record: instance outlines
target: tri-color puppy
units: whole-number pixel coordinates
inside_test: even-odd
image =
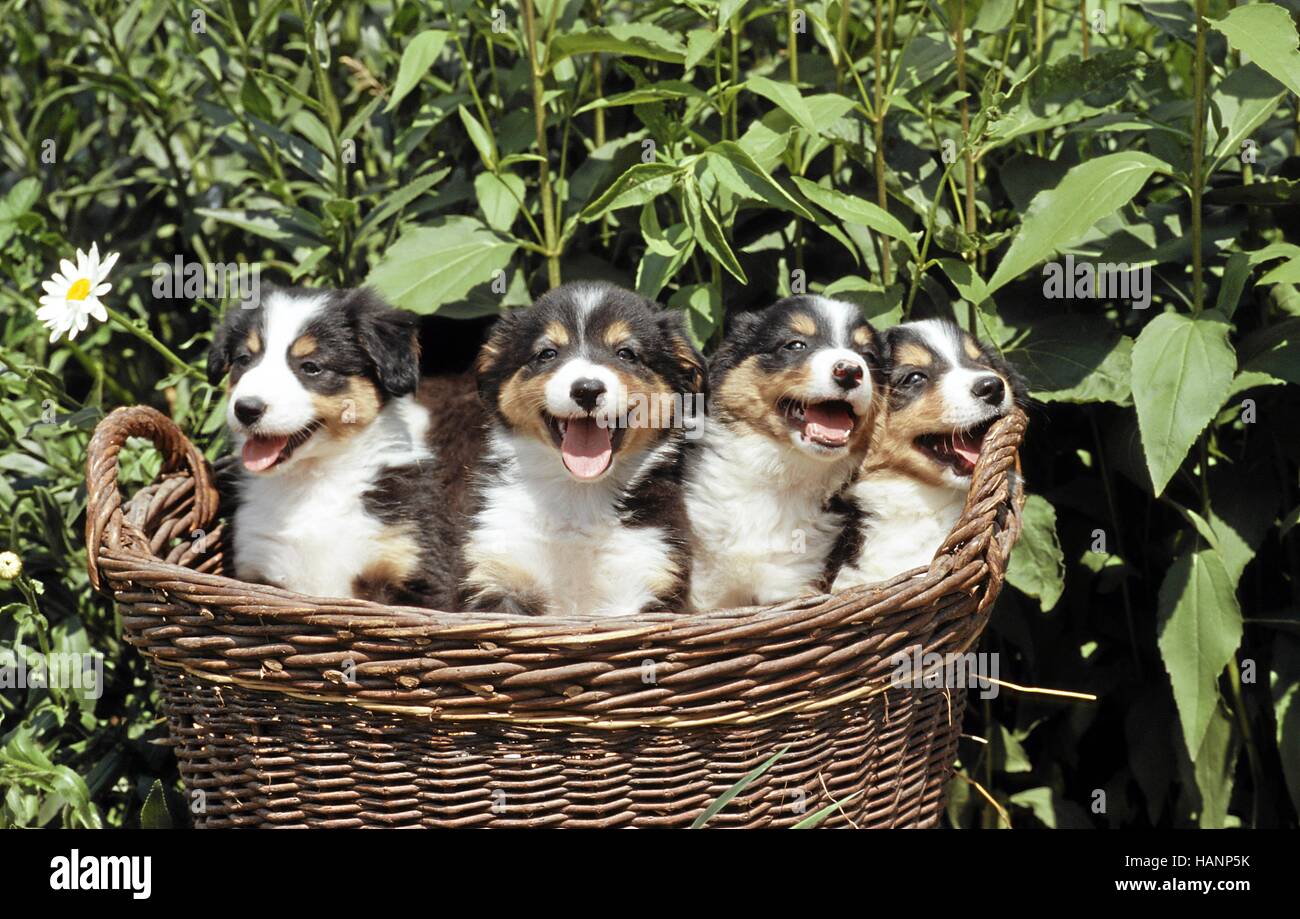
[[[880,403],[880,388],[874,378],[878,360],[876,333],[854,305],[818,296],[794,296],[755,313],[739,314],[711,363],[709,416],[703,439],[691,445],[687,477],[688,508],[694,539],[692,603],[699,608],[768,604],[826,589],[830,554],[845,524],[844,514],[833,501],[863,459]]]
[[[234,573],[237,578],[322,597],[352,597],[449,609],[456,600],[458,571],[443,543],[455,532],[453,507],[433,495],[429,482],[441,475],[429,442],[436,432],[428,410],[416,399],[419,371],[415,316],[389,307],[366,289],[265,289],[256,306],[231,308],[215,334],[207,368],[214,384],[229,372],[227,420],[240,460],[231,528]]]
[[[859,520],[848,528],[842,554],[848,559],[835,578],[834,589],[881,581],[916,567],[927,566],[960,517],[985,435],[993,423],[1026,397],[1024,383],[1011,366],[956,325],[944,320],[923,320],[894,327],[883,332],[883,354],[888,382],[887,408],[878,423],[859,478],[845,493]]]
[[[465,542],[466,600],[471,607],[537,614],[609,616],[662,608],[684,610],[689,593],[690,564],[681,479],[684,442],[697,430],[706,380],[703,361],[683,332],[680,316],[621,288],[601,283],[570,283],[547,292],[529,308],[505,314],[498,321],[478,360],[479,390],[491,415],[486,450],[475,484],[476,508]]]

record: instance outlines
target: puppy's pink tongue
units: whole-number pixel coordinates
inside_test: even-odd
[[[809,404],[805,409],[804,420],[804,433],[807,438],[823,444],[836,446],[846,444],[852,431],[854,422],[850,413],[843,403],[829,402]]]
[[[275,463],[288,440],[288,435],[271,437],[250,437],[244,444],[241,455],[242,461],[246,469],[252,472],[264,471]]]
[[[561,449],[564,466],[579,479],[593,479],[602,474],[610,464],[612,456],[612,444],[610,428],[599,425],[594,418],[576,418],[568,421],[562,438]]]
[[[981,452],[983,438],[970,438],[963,434],[959,433],[952,436],[952,443],[953,451],[972,467],[976,464]]]

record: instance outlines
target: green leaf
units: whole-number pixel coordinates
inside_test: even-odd
[[[694,243],[688,226],[683,222],[674,224],[665,230],[660,227],[651,201],[642,208],[641,229],[646,248],[637,269],[636,282],[636,291],[648,299],[655,300],[694,250]]]
[[[443,49],[450,35],[449,31],[439,30],[426,30],[418,35],[409,42],[403,52],[399,66],[398,76],[385,112],[392,111],[414,88],[431,67]]]
[[[500,232],[507,232],[518,215],[525,191],[525,184],[522,178],[507,172],[496,174],[489,172],[482,172],[475,177],[474,186],[479,205],[489,226]]]
[[[142,808],[140,819],[141,829],[172,829],[172,819],[166,803],[165,793],[161,781],[155,780],[152,785]]]
[[[1224,132],[1215,148],[1215,156],[1218,163],[1242,152],[1241,143],[1252,135],[1274,112],[1285,91],[1284,87],[1252,63],[1233,70],[1216,88],[1210,101],[1219,114],[1219,121],[1224,127]]]
[[[691,31],[687,37],[687,51],[684,62],[685,69],[689,70],[698,65],[716,46],[723,33],[712,29],[699,28]]]
[[[1231,254],[1225,267],[1223,277],[1215,307],[1217,311],[1230,319],[1236,310],[1251,270],[1249,253],[1236,252]]]
[[[1121,334],[1102,317],[1078,316],[1059,316],[1036,322],[1030,326],[1030,333],[1007,354],[1026,378],[1031,395],[1040,401],[1077,403],[1108,402],[1126,406],[1131,400],[1131,364],[1133,340]]]
[[[1197,826],[1203,829],[1221,829],[1228,825],[1228,811],[1236,771],[1235,767],[1240,751],[1240,737],[1232,716],[1221,701],[1214,709],[1199,749],[1191,758],[1194,762],[1193,773],[1199,798],[1197,809]]]
[[[635,22],[590,29],[582,32],[574,31],[559,34],[551,41],[549,63],[552,67],[570,56],[588,53],[609,53],[679,64],[685,62],[686,48],[678,36],[658,26],[643,22]]]
[[[814,216],[793,198],[739,145],[730,141],[723,141],[706,149],[704,153],[710,171],[719,182],[734,194],[754,200],[760,200],[783,210],[791,211],[808,220],[813,220]]]
[[[750,91],[767,99],[772,102],[794,119],[797,124],[810,135],[815,136],[819,134],[818,126],[810,109],[796,87],[786,82],[779,82],[760,76],[753,76],[748,79],[745,85]]]
[[[1241,614],[1229,575],[1219,554],[1209,547],[1180,553],[1167,573],[1160,587],[1158,599],[1158,644],[1170,680],[1187,749],[1195,761],[1219,702],[1218,679],[1240,645],[1243,629]]]
[[[486,169],[491,172],[496,172],[498,155],[495,141],[490,133],[468,110],[464,105],[458,105],[458,114]]]
[[[1234,8],[1221,20],[1209,20],[1212,28],[1224,34],[1231,46],[1249,57],[1250,61],[1287,87],[1292,93],[1300,94],[1300,52],[1296,47],[1300,43],[1291,13],[1281,6],[1268,3],[1255,3]]]
[[[1057,604],[1064,590],[1064,555],[1056,534],[1056,513],[1054,507],[1043,497],[1032,494],[1027,497],[1023,512],[1023,527],[1021,535],[1013,550],[1006,572],[1006,580],[1023,593],[1038,599],[1043,612],[1048,612]]]
[[[706,93],[691,84],[680,81],[661,81],[628,91],[597,99],[579,108],[575,114],[581,114],[587,111],[621,106],[636,105],[687,98],[703,98]]]
[[[709,203],[702,198],[698,184],[693,179],[685,184],[685,213],[686,219],[698,244],[711,255],[730,273],[743,284],[748,282],[745,274],[728,241],[715,213]]]
[[[444,167],[412,181],[384,196],[382,203],[368,214],[362,221],[357,233],[357,242],[366,238],[371,231],[381,225],[386,219],[417,199],[447,176],[450,172],[450,168]]]
[[[621,175],[594,201],[587,205],[580,214],[580,219],[585,222],[597,220],[608,212],[630,206],[643,204],[671,190],[683,173],[679,167],[664,163],[637,163]]]
[[[492,281],[496,271],[504,271],[516,249],[516,244],[503,239],[474,218],[455,216],[446,218],[434,225],[410,228],[401,236],[369,274],[365,282],[392,304],[422,314],[434,313],[441,307],[463,297],[474,287]]]
[[[1229,326],[1223,316],[1212,309],[1195,318],[1175,313],[1163,313],[1146,326],[1137,339],[1132,356],[1132,387],[1144,452],[1155,495],[1161,494],[1202,430],[1213,419],[1231,387],[1237,359],[1228,339]]]
[[[697,348],[704,349],[717,327],[722,321],[724,313],[720,293],[712,284],[693,284],[683,286],[668,301],[668,307],[682,310],[688,334]]]
[[[966,301],[977,306],[985,302],[988,298],[987,285],[974,269],[966,262],[960,259],[952,258],[943,258],[938,260],[940,267],[957,289],[961,297]]]
[[[792,179],[800,191],[813,203],[835,217],[848,223],[865,226],[892,238],[902,241],[913,255],[917,254],[916,244],[906,227],[884,209],[868,201],[836,190],[825,188],[798,175]]]
[[[730,802],[734,798],[764,773],[789,750],[789,745],[783,747],[757,767],[738,781],[713,802],[695,819],[690,828],[695,829],[701,828]]]
[[[1154,171],[1166,168],[1164,163],[1146,153],[1132,151],[1112,154],[1084,161],[1070,170],[1056,186],[1036,194],[1026,212],[1019,231],[988,285],[990,294],[1062,248],[1078,240],[1100,220],[1117,210],[1133,198]]]

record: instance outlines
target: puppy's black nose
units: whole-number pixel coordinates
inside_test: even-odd
[[[974,397],[994,406],[1002,405],[1005,394],[1005,383],[997,376],[990,375],[981,377],[973,384],[971,392]]]
[[[588,412],[594,411],[599,397],[606,392],[606,386],[602,381],[592,378],[582,378],[573,382],[570,395],[574,402]]]
[[[234,412],[237,419],[245,425],[250,425],[256,422],[264,413],[267,407],[265,402],[260,399],[252,397],[238,399],[234,405]]]
[[[834,364],[831,371],[834,381],[842,388],[846,390],[854,389],[861,383],[863,372],[861,365],[853,361],[841,360]]]

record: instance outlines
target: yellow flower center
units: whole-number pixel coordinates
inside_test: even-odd
[[[91,286],[88,278],[79,278],[70,287],[67,294],[66,299],[80,301],[85,299],[89,295]]]

